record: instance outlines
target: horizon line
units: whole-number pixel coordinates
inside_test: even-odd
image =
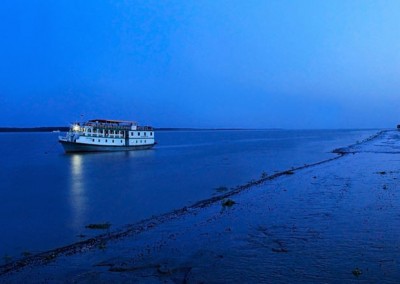
[[[217,127],[213,128],[207,127],[203,128],[191,127],[152,127],[157,131],[240,131],[247,130],[251,131],[262,130],[367,130],[390,129],[396,129],[396,127],[390,128],[377,128],[373,127],[369,128],[280,128],[276,127],[268,128],[259,128],[227,127]],[[70,127],[64,126],[41,126],[37,127],[0,127],[0,132],[39,132],[58,131],[56,130],[63,131],[68,131]]]

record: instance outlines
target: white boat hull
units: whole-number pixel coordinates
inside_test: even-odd
[[[98,145],[80,143],[74,142],[64,141],[60,140],[59,142],[60,142],[64,149],[66,153],[81,152],[104,152],[121,151],[144,150],[150,149],[156,144],[138,145],[128,146]]]

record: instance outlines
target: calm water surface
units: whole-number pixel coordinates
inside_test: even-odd
[[[91,236],[100,232],[85,229],[85,224],[110,222],[113,228],[185,206],[219,193],[214,189],[221,186],[233,187],[259,177],[264,171],[270,173],[318,161],[335,156],[329,152],[337,147],[349,145],[373,135],[378,130],[292,130],[249,130],[245,131],[168,131],[155,133],[158,144],[153,150],[107,153],[77,154],[65,154],[57,141],[57,133],[0,133],[0,153],[3,161],[0,173],[0,223],[2,230],[0,237],[0,254],[18,257],[24,252],[38,252],[80,240],[79,235]]]

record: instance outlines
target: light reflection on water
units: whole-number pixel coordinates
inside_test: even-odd
[[[110,217],[111,211],[116,211],[112,202],[113,198],[117,202],[125,199],[125,197],[134,194],[137,189],[139,183],[141,172],[141,168],[146,167],[151,159],[154,155],[154,150],[141,151],[90,153],[81,153],[65,154],[69,161],[70,179],[69,202],[71,213],[71,218],[70,225],[77,234],[81,234],[84,227],[91,222],[108,222],[115,218]],[[129,212],[129,205],[125,211]],[[131,206],[135,206],[134,201]],[[109,195],[105,194],[109,191]]]
[[[70,196],[69,200],[72,213],[72,225],[74,229],[78,232],[84,225],[85,219],[86,206],[85,199],[85,189],[83,167],[82,163],[83,161],[82,155],[76,154],[71,154],[70,159],[71,184],[70,192]]]

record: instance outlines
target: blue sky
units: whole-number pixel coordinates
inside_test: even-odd
[[[400,120],[400,1],[222,1],[89,1],[37,1],[5,0],[0,3],[0,63],[0,126],[25,126],[66,125],[80,118],[81,113],[87,119],[93,118],[128,119],[160,127],[238,127],[261,128],[376,128],[394,127]]]

